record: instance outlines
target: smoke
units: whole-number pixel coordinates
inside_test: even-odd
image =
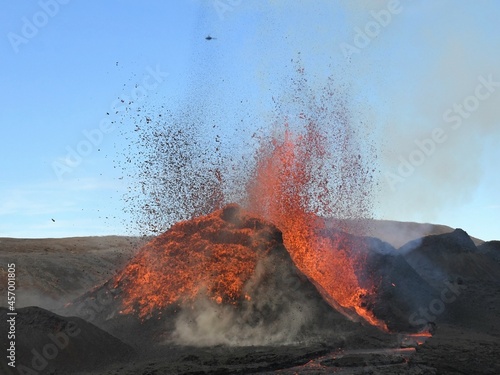
[[[500,139],[498,112],[500,69],[497,63],[500,53],[490,47],[499,43],[499,36],[491,28],[494,17],[488,18],[483,15],[499,14],[492,3],[485,3],[481,11],[482,16],[471,14],[472,10],[463,2],[439,1],[405,7],[400,17],[402,22],[394,25],[394,31],[402,40],[399,48],[407,50],[393,62],[388,61],[384,68],[388,82],[380,90],[390,105],[381,155],[383,162],[383,180],[380,194],[381,206],[388,217],[411,217],[417,220],[433,220],[441,211],[454,206],[461,206],[470,201],[485,178],[483,168],[489,146]],[[433,138],[434,129],[441,129],[442,136],[438,142]],[[410,29],[410,18],[422,27]],[[488,91],[483,82],[490,80],[495,82]],[[427,142],[428,150],[424,150],[418,145]],[[398,72],[398,78],[393,80],[393,72]],[[396,176],[397,181],[387,175]]]
[[[16,307],[21,308],[31,306],[38,306],[48,310],[54,311],[60,308],[72,298],[78,295],[75,293],[71,295],[64,295],[64,297],[56,298],[44,295],[40,290],[33,289],[27,288],[20,288],[18,291],[16,301]],[[7,302],[7,298],[5,298],[5,303],[4,301],[0,302],[0,307],[8,307]]]
[[[295,269],[291,262],[281,259],[275,254],[259,261],[252,277],[245,284],[244,291],[253,298],[243,301],[239,306],[219,304],[205,296],[200,296],[193,305],[185,306],[176,319],[172,342],[183,345],[210,346],[222,344],[238,346],[261,345],[281,345],[301,342],[313,337],[314,328],[318,318],[315,306],[302,290],[303,285],[294,273]]]
[[[183,345],[204,346],[222,345],[239,346],[268,345],[283,345],[297,343],[301,338],[299,334],[310,321],[310,317],[307,306],[303,306],[299,301],[288,301],[285,310],[280,312],[280,317],[271,323],[258,320],[251,323],[248,319],[255,320],[255,316],[251,316],[260,308],[264,307],[272,313],[276,311],[282,303],[282,296],[277,296],[276,301],[259,301],[259,306],[252,303],[245,303],[241,311],[237,311],[233,306],[219,305],[212,300],[205,298],[198,299],[192,308],[184,309],[176,321],[172,340],[177,344]]]

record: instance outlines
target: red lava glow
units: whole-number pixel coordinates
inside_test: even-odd
[[[243,287],[253,274],[259,259],[265,256],[282,238],[276,228],[246,214],[235,205],[228,205],[224,209],[215,211],[211,214],[175,224],[172,228],[144,246],[138,254],[114,280],[115,288],[121,288],[124,293],[122,314],[133,314],[143,318],[150,317],[156,311],[160,311],[169,305],[190,302],[201,294],[207,296],[218,304],[225,303],[234,304],[244,299],[249,300],[253,297],[245,293]]]
[[[320,205],[327,205],[329,189],[327,179],[318,179],[317,168],[322,159],[328,157],[326,140],[311,122],[306,128],[305,134],[295,135],[286,125],[282,139],[275,138],[268,144],[263,144],[259,152],[255,176],[249,187],[249,207],[256,213],[275,224],[282,231],[284,243],[296,265],[305,274],[317,285],[327,301],[333,305],[337,304],[349,311],[353,311],[371,324],[387,330],[385,323],[376,318],[366,306],[365,298],[376,290],[361,288],[354,268],[362,266],[361,259],[355,259],[341,233],[334,237],[321,235],[324,225],[315,212],[310,211],[313,204],[311,191],[316,191],[315,199],[319,200]]]

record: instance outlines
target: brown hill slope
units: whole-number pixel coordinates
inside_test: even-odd
[[[117,269],[121,269],[133,255],[143,240],[134,237],[105,236],[101,237],[78,237],[55,239],[26,239],[0,238],[0,265],[6,265],[15,261],[16,270],[18,298],[16,302],[18,307],[34,305],[50,309],[54,308],[69,301],[95,285],[103,282],[113,275]],[[4,266],[0,266],[0,294],[6,286],[7,271]],[[6,299],[1,299],[0,306],[5,306]]]

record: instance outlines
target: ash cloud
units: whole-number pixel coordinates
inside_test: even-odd
[[[293,344],[304,340],[304,330],[311,322],[311,308],[298,298],[292,301],[283,294],[274,294],[254,302],[250,301],[244,303],[240,309],[236,309],[232,306],[218,304],[212,300],[200,297],[192,307],[184,309],[176,320],[173,335],[173,342],[182,345],[205,346],[223,345],[236,346],[269,345],[279,345]],[[255,315],[256,311],[269,313],[278,315],[275,319],[269,322],[259,318]]]
[[[217,305],[212,301],[200,301],[192,311],[184,311],[176,322],[176,328],[174,332],[174,343],[182,345],[201,346],[225,345],[232,346],[258,346],[295,344],[304,340],[298,339],[297,335],[308,318],[304,311],[290,306],[288,311],[284,313],[283,320],[279,320],[272,324],[252,326],[245,323],[230,307]]]
[[[21,308],[31,306],[37,306],[45,309],[54,311],[60,308],[70,300],[78,295],[77,293],[73,293],[60,298],[56,298],[44,295],[40,290],[33,289],[27,288],[19,288],[17,295],[16,303],[16,307]],[[5,299],[5,303],[3,300],[0,304],[0,307],[8,307],[7,303],[7,299]]]

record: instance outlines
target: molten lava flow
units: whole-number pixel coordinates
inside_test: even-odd
[[[328,157],[326,139],[313,124],[309,122],[304,135],[294,135],[287,125],[282,140],[275,137],[270,143],[261,145],[254,178],[249,187],[249,208],[266,219],[272,222],[282,231],[284,243],[297,267],[317,284],[326,299],[332,304],[337,304],[349,311],[354,311],[371,324],[387,330],[386,325],[375,317],[367,307],[365,297],[375,293],[373,289],[369,290],[361,287],[355,271],[362,259],[354,256],[352,250],[345,247],[347,242],[340,232],[334,236],[327,234],[323,224],[316,213],[310,211],[314,206],[324,208],[331,204],[328,184],[328,180],[321,171],[321,162]]]
[[[245,293],[243,287],[253,274],[259,259],[269,252],[281,239],[279,232],[275,227],[265,224],[258,219],[247,216],[235,205],[228,205],[224,209],[216,211],[209,215],[178,223],[169,230],[144,246],[138,254],[114,280],[114,287],[123,291],[123,309],[121,313],[128,314],[133,313],[144,319],[170,305],[183,303],[191,301],[200,294],[205,294],[217,303],[236,303],[244,299],[248,300],[253,297]]]

